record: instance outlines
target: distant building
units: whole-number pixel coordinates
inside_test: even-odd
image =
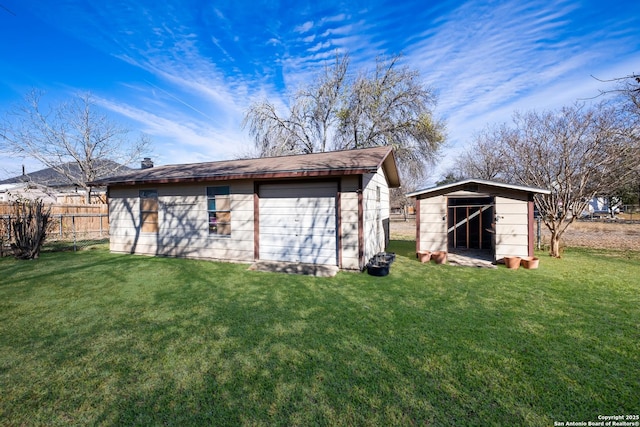
[[[22,182],[20,183],[4,184],[0,184],[0,202],[11,202],[20,199],[40,199],[47,203],[57,203],[57,197],[49,188],[34,183]]]
[[[589,202],[585,210],[582,214],[583,217],[595,217],[612,216],[620,212],[620,208],[622,207],[623,201],[614,199],[613,201],[611,197],[593,197]]]
[[[72,184],[66,176],[51,168],[46,168],[30,173],[25,172],[21,175],[0,181],[0,202],[12,201],[19,197],[40,198],[48,203],[81,204],[85,203],[86,193],[84,189]],[[134,169],[107,160],[104,169],[109,171],[108,174],[129,172]],[[79,166],[72,162],[64,165],[71,176],[81,177],[81,172]],[[105,188],[95,187],[92,192],[98,202],[106,202]],[[149,158],[145,158],[142,163],[142,168],[148,167],[153,164]]]

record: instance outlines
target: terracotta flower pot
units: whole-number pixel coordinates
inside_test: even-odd
[[[521,259],[521,264],[523,268],[528,269],[534,269],[538,268],[539,262],[539,258],[535,257],[525,257]]]
[[[515,269],[514,270],[519,268],[521,262],[521,258],[520,257],[512,256],[506,256],[508,257],[504,257],[504,262],[507,268],[511,269]]]
[[[418,251],[416,255],[418,259],[419,259],[421,263],[425,263],[430,261],[431,256],[431,252],[429,251]]]
[[[447,261],[447,252],[445,251],[436,251],[431,254],[431,258],[435,261],[436,264],[445,264]]]

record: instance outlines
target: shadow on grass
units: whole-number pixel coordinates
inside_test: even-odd
[[[0,313],[0,388],[5,389],[0,414],[14,424],[29,423],[131,425],[224,425],[261,424],[400,425],[423,424],[450,425],[550,425],[555,420],[595,419],[599,413],[630,413],[637,407],[638,385],[631,381],[638,365],[637,328],[639,317],[637,286],[628,284],[640,271],[632,264],[615,279],[596,268],[588,279],[576,280],[576,270],[590,258],[585,252],[563,261],[543,260],[538,271],[484,270],[422,264],[415,260],[413,242],[393,242],[389,250],[398,254],[389,276],[382,278],[343,272],[331,279],[251,272],[243,265],[92,253],[49,255],[39,260],[36,272],[22,266],[8,275],[9,282],[0,287],[0,299],[9,305]],[[25,287],[36,287],[29,293],[18,292]]]

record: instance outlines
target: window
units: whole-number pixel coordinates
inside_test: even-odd
[[[231,220],[230,195],[229,186],[221,186],[219,187],[207,187],[207,200],[208,220],[209,234],[213,235],[230,236],[231,232]]]
[[[158,195],[157,190],[139,190],[140,203],[141,225],[141,232],[158,233]]]

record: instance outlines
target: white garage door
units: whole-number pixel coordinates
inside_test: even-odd
[[[336,200],[337,184],[332,182],[262,184],[259,189],[259,251],[261,260],[268,260],[294,262],[337,265]]]

